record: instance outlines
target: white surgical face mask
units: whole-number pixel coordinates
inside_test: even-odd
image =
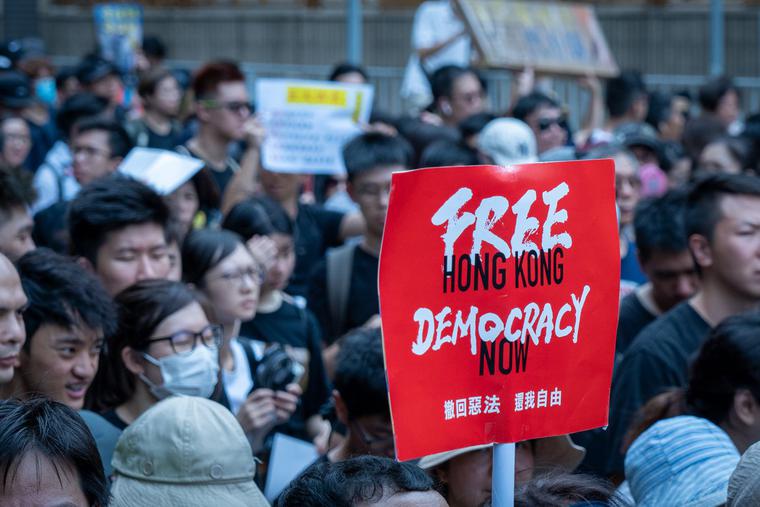
[[[207,398],[211,396],[217,383],[219,370],[217,350],[198,344],[189,355],[180,355],[176,354],[157,359],[145,353],[143,354],[146,360],[159,367],[163,380],[163,385],[156,385],[141,373],[139,378],[148,385],[152,394],[160,400],[173,395],[183,395]]]

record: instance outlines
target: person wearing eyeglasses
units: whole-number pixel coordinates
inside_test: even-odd
[[[113,337],[106,345],[99,370],[86,399],[86,407],[99,412],[113,425],[123,430],[147,410],[161,400],[174,395],[210,397],[216,387],[218,376],[218,351],[222,341],[222,331],[219,325],[211,324],[200,302],[199,295],[183,283],[164,280],[143,280],[127,288],[115,298],[118,312],[117,328]]]
[[[535,91],[518,99],[513,109],[512,114],[515,118],[524,122],[530,126],[536,138],[537,152],[539,156],[547,151],[565,146],[568,140],[568,129],[564,114],[558,102],[543,93]]]
[[[70,145],[73,161],[73,174],[80,188],[96,180],[115,173],[119,165],[132,147],[132,143],[127,133],[122,126],[112,120],[93,117],[84,119],[75,126]],[[65,236],[67,212],[71,201],[60,200],[35,215],[35,227],[33,234],[40,246],[46,246],[62,253],[67,250]]]
[[[267,386],[256,384],[256,369],[264,354],[263,343],[239,336],[241,323],[255,317],[264,272],[240,236],[228,230],[203,229],[191,232],[186,238],[182,248],[183,279],[202,292],[207,300],[214,316],[214,322],[224,330],[219,354],[221,369],[222,388],[218,394],[219,401],[226,406],[235,414],[248,436],[254,452],[262,451],[266,437],[273,428],[288,421],[298,406],[302,390],[298,383],[290,383],[282,390],[271,389]]]
[[[205,169],[213,178],[219,197],[218,207],[222,205],[222,198],[235,174],[234,192],[251,193],[255,192],[255,176],[259,161],[259,147],[263,133],[260,124],[251,114],[252,110],[250,99],[245,83],[245,78],[238,66],[230,62],[209,62],[196,73],[192,86],[195,98],[195,109],[198,122],[198,132],[185,145],[179,147],[178,151],[200,158],[206,163]],[[236,160],[229,155],[232,144],[241,141],[245,141],[245,149],[240,159]]]

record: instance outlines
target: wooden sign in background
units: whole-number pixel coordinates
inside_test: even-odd
[[[593,74],[602,77],[611,77],[617,75],[619,71],[591,5],[497,0],[457,0],[456,4],[471,35],[473,43],[480,53],[482,64],[488,67],[519,69],[530,67],[541,73],[579,75]]]

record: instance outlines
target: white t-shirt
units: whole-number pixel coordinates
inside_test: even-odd
[[[233,414],[237,414],[238,411],[247,398],[254,384],[251,374],[250,367],[246,355],[240,342],[235,337],[230,341],[230,346],[234,362],[234,368],[231,372],[223,369],[223,380],[227,397],[230,404],[230,408]],[[253,345],[255,357],[260,358],[263,351],[257,348],[258,344],[254,343]]]
[[[418,8],[415,14],[412,31],[412,52],[407,65],[401,89],[401,96],[406,99],[414,97],[428,97],[427,102],[433,100],[428,80],[423,71],[417,54],[418,50],[432,47],[458,33],[464,29],[464,24],[455,14],[448,0],[433,0],[422,3]],[[450,65],[469,66],[472,52],[470,37],[465,34],[426,59],[425,68],[430,74],[443,65]]]

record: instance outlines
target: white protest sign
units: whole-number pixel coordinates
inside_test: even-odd
[[[266,134],[262,148],[262,162],[265,169],[276,172],[324,174],[340,174],[345,172],[342,156],[342,148],[346,141],[360,133],[359,123],[368,123],[374,94],[373,86],[317,81],[277,79],[258,79],[256,85],[256,96],[257,112],[266,130]]]
[[[117,169],[122,173],[146,184],[162,195],[167,195],[172,193],[196,174],[205,165],[202,160],[165,150],[149,148],[133,148]]]

